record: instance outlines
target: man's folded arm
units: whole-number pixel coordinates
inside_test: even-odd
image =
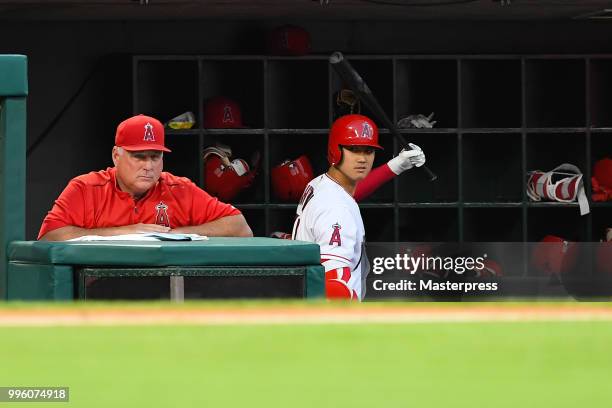
[[[252,231],[242,214],[236,214],[222,217],[210,222],[204,223],[199,225],[179,227],[171,230],[170,232],[177,233],[192,233],[214,237],[252,237],[253,235]]]
[[[48,232],[38,239],[49,241],[63,241],[89,235],[109,236],[140,233],[163,232],[169,232],[170,228],[154,224],[144,224],[140,223],[130,225],[114,227],[98,228],[91,229],[72,226],[66,226],[55,229]]]

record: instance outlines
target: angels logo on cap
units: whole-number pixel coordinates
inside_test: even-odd
[[[146,141],[155,141],[155,139],[153,131],[153,127],[148,121],[145,126],[144,125],[145,131],[143,140]]]

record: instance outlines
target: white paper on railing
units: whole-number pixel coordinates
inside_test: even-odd
[[[166,233],[156,232],[158,233],[145,233],[129,234],[110,236],[88,235],[68,240],[69,241],[191,241],[208,240],[208,237],[196,234]]]

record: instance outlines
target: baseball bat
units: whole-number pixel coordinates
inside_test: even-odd
[[[399,142],[403,148],[410,148],[407,141],[399,131],[393,122],[389,118],[376,98],[368,86],[358,73],[344,57],[341,52],[335,52],[329,57],[329,62],[341,78],[351,89],[357,96],[374,114],[392,134]],[[427,174],[431,182],[438,178],[426,165],[420,166]]]

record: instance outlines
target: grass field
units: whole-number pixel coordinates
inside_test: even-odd
[[[592,319],[570,314],[572,310],[612,312],[610,305],[530,305],[524,304],[496,305],[362,305],[343,307],[320,305],[248,303],[244,304],[138,305],[45,306],[9,305],[0,308],[0,386],[70,386],[70,406],[89,407],[171,407],[175,406],[224,407],[522,407],[610,407],[612,403],[612,318],[609,313]],[[262,319],[244,324],[220,324],[195,321],[183,324],[136,322],[144,316],[137,311],[174,311],[177,315],[202,312],[209,313],[218,309],[244,315],[255,314]],[[448,319],[404,321],[393,323],[388,320],[357,322],[353,319],[322,322],[300,319],[302,315],[317,311],[324,315],[375,315],[377,311],[401,310],[398,316],[440,309]],[[453,319],[467,310],[477,312],[498,310],[501,317],[506,311],[556,310],[566,318],[549,317],[518,319]],[[39,313],[50,322],[54,313],[67,313],[87,318],[82,325],[77,321],[44,327],[38,324],[16,326],[8,323],[7,316],[22,316]],[[125,311],[135,319],[97,325],[95,319],[110,310],[114,316]],[[274,315],[282,306],[283,316],[296,316],[296,322],[264,319],[265,313]],[[18,403],[18,407],[37,406],[41,403]]]

